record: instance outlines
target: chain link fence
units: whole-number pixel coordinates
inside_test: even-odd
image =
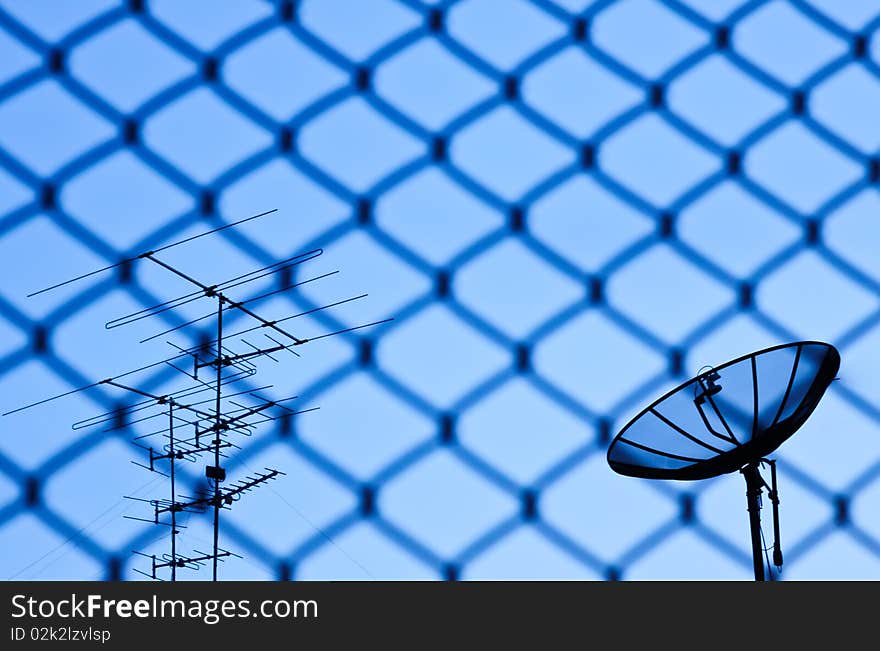
[[[222,525],[226,545],[247,557],[223,567],[223,578],[599,578],[750,578],[744,486],[738,475],[690,484],[641,481],[614,476],[603,459],[611,435],[643,404],[700,368],[773,343],[808,338],[828,340],[842,350],[841,374],[810,423],[779,452],[785,578],[880,578],[880,389],[873,372],[880,359],[880,43],[880,2],[584,0],[318,0],[259,2],[0,0],[0,400],[6,409],[152,359],[100,328],[106,320],[174,293],[147,270],[91,280],[46,300],[25,300],[28,290],[205,228],[278,206],[280,216],[223,236],[183,261],[220,278],[237,265],[254,266],[316,246],[347,280],[278,300],[265,309],[292,314],[359,288],[370,292],[369,317],[396,316],[389,325],[315,345],[289,376],[270,371],[268,380],[323,410],[246,440],[231,469],[271,464],[289,473],[284,483],[237,507]],[[127,433],[70,431],[76,416],[114,407],[114,398],[96,389],[80,399],[3,420],[0,444],[0,570],[13,578],[130,578],[132,549],[164,549],[157,531],[123,519],[122,492],[148,497],[165,489],[127,463],[139,454]],[[365,320],[360,308],[303,319],[314,334]],[[209,526],[194,516],[183,538],[197,547]],[[145,384],[154,388],[170,381],[163,370]]]

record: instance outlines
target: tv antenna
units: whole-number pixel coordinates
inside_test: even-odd
[[[170,528],[170,552],[160,556],[134,551],[150,560],[149,572],[134,570],[152,579],[161,580],[164,572],[175,582],[179,569],[199,569],[210,563],[214,582],[218,579],[218,564],[238,555],[219,546],[220,516],[246,494],[285,474],[269,467],[228,484],[223,461],[239,448],[233,436],[251,436],[260,425],[314,411],[319,407],[296,409],[289,405],[297,396],[272,400],[260,394],[272,385],[228,391],[231,385],[244,382],[258,373],[257,361],[268,359],[280,364],[280,355],[301,356],[296,349],[313,341],[387,323],[391,318],[306,337],[293,333],[289,321],[365,298],[366,294],[351,296],[298,313],[268,319],[258,313],[255,303],[337,274],[337,270],[293,282],[293,271],[323,254],[320,248],[295,255],[218,283],[204,283],[158,256],[167,250],[275,213],[272,209],[153,249],[31,293],[30,298],[117,268],[128,268],[140,261],[149,262],[192,285],[193,291],[108,321],[104,327],[112,329],[149,319],[192,303],[213,303],[213,310],[142,340],[141,344],[214,318],[217,331],[194,346],[184,348],[167,341],[174,351],[169,357],[17,408],[2,414],[6,416],[98,387],[135,397],[137,401],[74,423],[72,429],[101,428],[105,431],[121,430],[138,423],[155,423],[157,428],[135,438],[134,443],[146,453],[145,460],[132,462],[148,471],[168,477],[169,497],[160,499],[126,498],[148,507],[148,517],[124,517]],[[211,550],[180,554],[176,538],[185,526],[178,520],[182,514],[212,513],[213,542]],[[156,393],[140,388],[137,376],[160,367],[171,367],[187,379],[184,388],[168,393]],[[178,463],[197,462],[204,458],[207,486],[191,495],[178,493]],[[274,275],[280,278],[279,287],[242,300],[232,291]],[[233,311],[245,315],[252,325],[233,333],[224,331],[224,316]],[[247,334],[262,335],[256,344],[242,337]]]
[[[730,361],[718,367],[708,367],[694,378],[667,393],[643,410],[620,431],[609,446],[607,457],[610,467],[619,474],[650,479],[701,480],[736,471],[741,472],[745,479],[755,581],[765,581],[764,549],[760,514],[762,493],[765,488],[772,504],[773,526],[773,564],[780,569],[783,563],[779,525],[779,501],[775,461],[766,458],[804,424],[835,377],[840,365],[840,354],[831,344],[813,341],[804,341],[775,346]],[[770,469],[770,485],[765,481],[760,471],[765,464]]]

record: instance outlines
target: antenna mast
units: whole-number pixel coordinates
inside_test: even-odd
[[[255,376],[259,367],[253,362],[266,358],[278,363],[275,353],[288,352],[299,358],[295,348],[316,340],[386,323],[392,318],[320,334],[311,338],[294,336],[287,328],[287,321],[363,298],[366,294],[350,297],[297,314],[268,319],[255,312],[251,305],[263,299],[333,275],[336,271],[291,283],[291,270],[322,255],[322,248],[299,254],[216,284],[206,284],[156,256],[165,250],[276,212],[270,210],[143,253],[29,294],[35,296],[133,262],[145,260],[195,286],[193,292],[106,322],[107,330],[134,323],[203,299],[217,302],[214,311],[143,340],[148,341],[212,317],[216,318],[216,338],[186,349],[168,342],[178,353],[169,358],[6,412],[5,416],[83,391],[103,387],[139,397],[135,403],[74,423],[72,429],[105,426],[104,431],[118,430],[159,418],[167,418],[167,427],[136,437],[134,443],[148,453],[148,464],[132,462],[145,469],[169,478],[169,499],[126,498],[150,506],[152,518],[124,517],[170,528],[170,553],[161,556],[135,551],[137,555],[150,559],[149,572],[134,570],[154,580],[163,580],[159,572],[166,569],[171,581],[177,581],[178,569],[200,569],[210,562],[213,581],[218,580],[218,563],[238,555],[220,547],[221,510],[228,509],[245,494],[285,474],[270,467],[229,484],[223,462],[229,450],[239,448],[230,438],[234,434],[250,436],[260,424],[316,410],[318,407],[296,411],[283,404],[297,397],[271,401],[258,394],[272,385],[225,394],[224,388]],[[181,514],[199,514],[211,511],[213,540],[211,552],[195,550],[189,556],[179,553],[177,537],[185,526],[180,523]],[[169,394],[154,394],[125,379],[167,364],[192,381],[185,388]],[[192,496],[180,495],[177,462],[195,462],[204,457],[207,487]],[[281,287],[244,300],[235,300],[228,291],[276,274],[281,275]],[[231,310],[245,314],[255,325],[230,335],[224,331],[224,316]],[[259,346],[241,338],[248,350],[236,352],[228,342],[232,338],[260,330],[269,343]],[[139,441],[159,434],[168,441],[158,450]],[[209,379],[199,377],[200,369],[210,369]],[[191,372],[177,364],[187,361],[192,364]],[[179,433],[191,427],[191,439]],[[231,399],[254,401],[250,406]],[[166,463],[168,472],[158,469]]]

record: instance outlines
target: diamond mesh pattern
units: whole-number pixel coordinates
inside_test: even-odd
[[[843,353],[842,374],[809,424],[780,453],[786,577],[880,578],[880,396],[874,374],[880,348],[879,180],[880,3],[641,0],[548,0],[199,2],[90,0],[67,4],[5,0],[0,1],[0,391],[4,407],[93,380],[109,357],[118,371],[150,357],[105,334],[99,325],[119,313],[162,300],[163,281],[141,269],[130,277],[98,278],[45,301],[24,301],[29,289],[207,226],[277,206],[288,221],[227,233],[194,259],[208,269],[261,264],[318,245],[346,272],[351,287],[371,291],[370,316],[396,315],[393,324],[310,349],[294,380],[269,372],[277,387],[295,387],[322,412],[246,441],[237,466],[273,465],[288,472],[288,482],[227,517],[222,535],[248,561],[227,567],[226,578],[749,578],[750,566],[742,479],[732,476],[695,484],[652,483],[613,476],[603,457],[610,436],[641,404],[700,368],[771,343],[806,338],[831,340]],[[4,424],[0,452],[0,541],[6,550],[2,574],[22,578],[128,578],[131,549],[163,544],[154,531],[119,519],[118,495],[138,485],[127,434],[69,432],[76,415],[114,406],[110,396],[98,392]],[[324,314],[307,324],[316,332],[365,320],[362,309]],[[287,313],[328,299],[318,287],[267,307]],[[192,542],[205,537],[206,523],[191,522]],[[158,387],[170,377],[164,370],[146,383]]]

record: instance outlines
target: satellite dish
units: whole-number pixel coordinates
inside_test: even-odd
[[[610,467],[619,474],[650,479],[691,480],[705,479],[740,470],[747,481],[756,580],[764,579],[759,508],[762,489],[767,486],[774,509],[774,559],[777,566],[782,564],[778,527],[778,495],[776,489],[775,462],[765,458],[801,427],[813,411],[839,369],[840,359],[838,351],[828,343],[805,341],[771,347],[733,360],[717,367],[708,367],[695,377],[669,392],[644,409],[619,432],[609,447],[607,457]],[[768,463],[772,474],[771,487],[760,476],[759,465]]]

